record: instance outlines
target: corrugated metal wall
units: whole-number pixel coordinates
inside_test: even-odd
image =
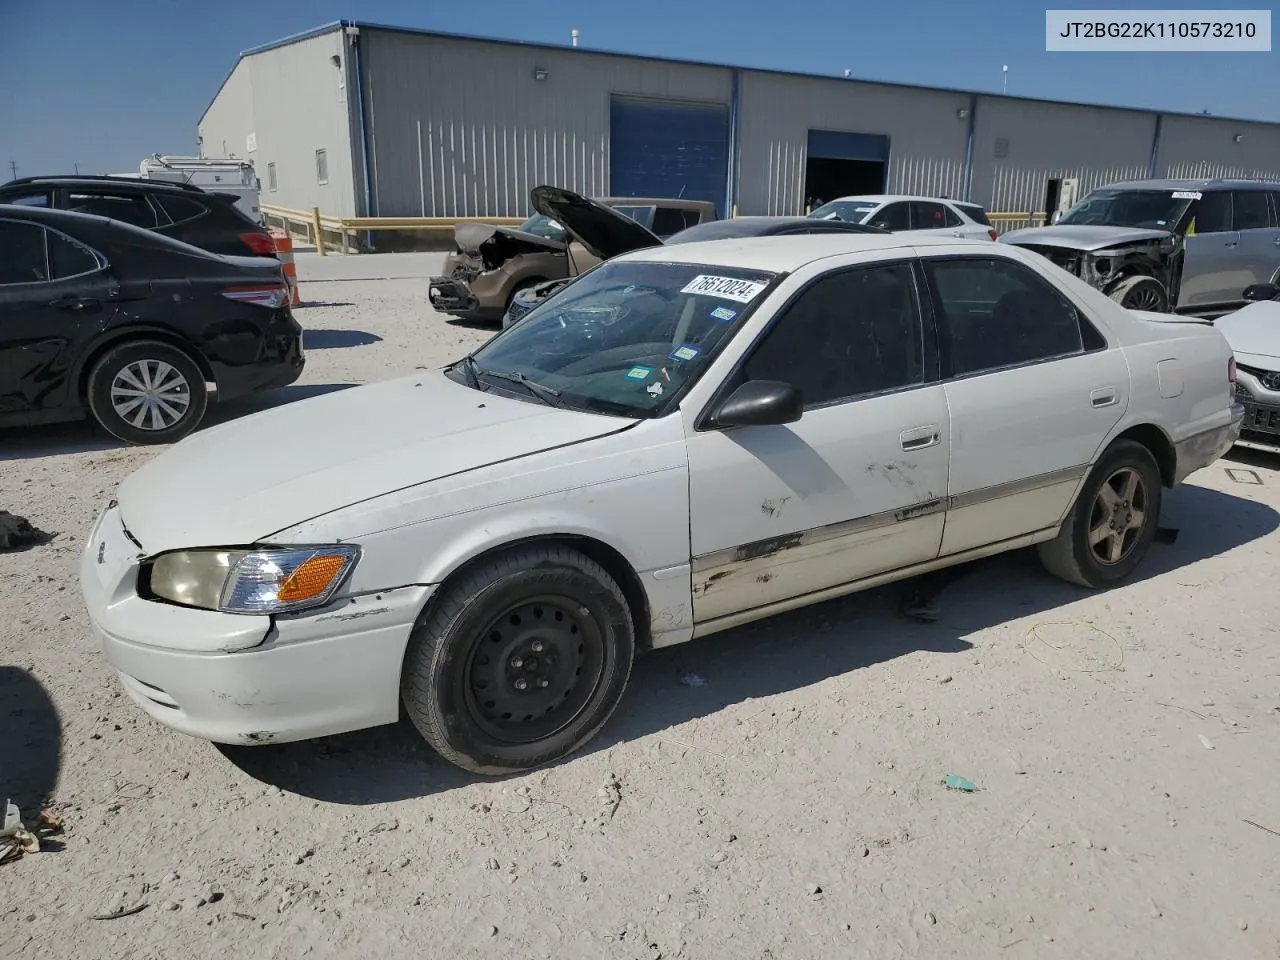
[[[610,94],[728,102],[732,91],[730,70],[604,56],[575,51],[490,44],[366,29],[361,33],[373,110],[367,119],[373,144],[372,169],[377,214],[460,217],[528,215],[528,191],[541,183],[552,183],[589,195],[604,195],[608,191]],[[546,80],[534,79],[538,69],[546,72]]]
[[[1280,180],[1280,127],[1266,124],[1237,122],[1208,117],[1167,117],[1163,120],[1160,141],[1158,175],[1179,178],[1239,177],[1243,178]],[[1235,141],[1237,135],[1243,139]]]
[[[1080,197],[1095,187],[1114,181],[1147,177],[1156,123],[1154,114],[1138,112],[980,97],[976,107],[971,200],[994,212],[1042,212],[1048,179],[1079,177]]]
[[[854,81],[815,79],[741,71],[738,212],[743,215],[782,215],[802,213],[807,140],[810,129],[886,135],[890,141],[888,191],[898,193],[962,195],[968,125],[956,112],[969,106],[966,95],[886,87]]]
[[[197,134],[201,141],[200,148],[203,156],[247,156],[246,138],[254,131],[253,88],[249,59],[241,59],[227,78],[197,126]]]

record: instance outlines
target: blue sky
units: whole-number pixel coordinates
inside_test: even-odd
[[[0,67],[0,182],[8,178],[10,160],[17,162],[19,175],[58,172],[125,172],[151,152],[195,154],[195,128],[200,115],[243,49],[342,18],[476,35],[568,44],[570,28],[580,28],[584,47],[838,75],[848,68],[855,77],[1000,92],[1006,62],[1010,94],[1280,121],[1280,57],[1277,53],[1113,54],[1045,53],[1043,5],[1019,0],[900,0],[895,4],[848,0],[648,0],[640,5],[613,0],[485,1],[472,4],[393,0],[338,3],[330,0],[167,0],[0,0],[4,36]],[[1085,8],[1204,9],[1212,4],[1093,4]]]

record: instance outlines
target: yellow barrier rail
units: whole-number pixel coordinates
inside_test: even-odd
[[[468,218],[429,217],[371,217],[343,218],[322,214],[319,208],[305,211],[264,204],[260,207],[268,226],[279,226],[295,240],[315,246],[318,253],[323,257],[330,249],[345,252],[358,252],[357,235],[366,231],[414,231],[427,232],[452,230],[458,223],[478,220],[498,226],[518,226],[524,218],[500,217]],[[1047,216],[1042,212],[994,212],[987,215],[997,232],[1045,224]]]

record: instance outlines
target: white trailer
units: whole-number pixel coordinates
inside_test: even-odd
[[[260,207],[260,181],[251,162],[238,158],[219,158],[187,157],[156,154],[140,162],[140,178],[189,183],[210,192],[237,195],[236,206],[256,222],[262,222]]]

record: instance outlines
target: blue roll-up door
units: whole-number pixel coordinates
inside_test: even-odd
[[[610,194],[617,197],[682,198],[709,201],[716,203],[718,215],[723,216],[727,189],[729,142],[729,110],[727,104],[707,104],[614,97],[611,102]]]
[[[821,130],[809,130],[808,135],[808,155],[813,158],[850,160],[876,162],[887,162],[889,158],[889,138],[883,135]]]

